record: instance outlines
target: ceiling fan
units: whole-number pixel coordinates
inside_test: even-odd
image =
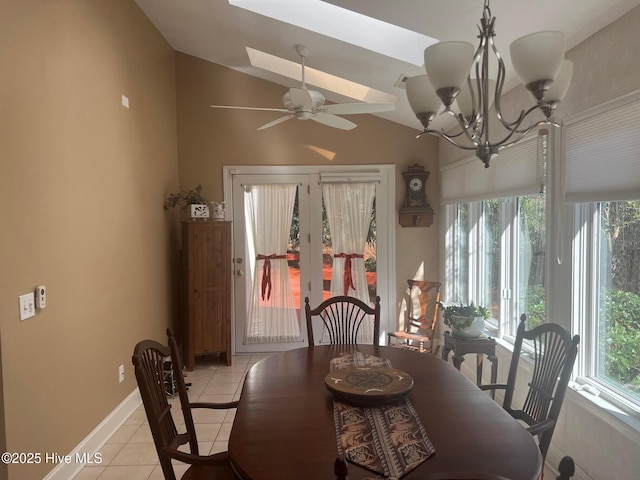
[[[257,130],[262,130],[276,125],[292,118],[303,120],[310,119],[328,126],[345,130],[350,130],[356,127],[354,123],[337,115],[375,113],[395,110],[395,105],[389,102],[379,103],[348,103],[324,105],[325,98],[320,92],[308,89],[305,83],[305,60],[311,52],[307,47],[300,45],[295,45],[296,51],[301,56],[302,74],[302,84],[300,88],[290,88],[288,92],[283,95],[282,100],[285,108],[273,108],[251,107],[220,105],[209,105],[213,108],[219,108],[249,110],[282,112],[288,114],[258,127]]]

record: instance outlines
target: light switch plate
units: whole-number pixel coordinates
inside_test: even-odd
[[[34,316],[35,314],[35,300],[34,293],[33,292],[19,296],[20,320],[25,320]]]

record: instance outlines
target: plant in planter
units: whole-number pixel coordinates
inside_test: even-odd
[[[475,306],[473,302],[467,304],[461,303],[452,303],[444,304],[440,302],[439,305],[443,311],[443,317],[445,325],[451,329],[454,335],[462,337],[473,338],[480,336],[484,329],[484,321],[489,318],[490,312],[486,307],[480,306]]]
[[[199,183],[193,190],[183,190],[177,193],[171,193],[164,203],[164,209],[166,210],[171,208],[178,207],[185,211],[190,206],[190,216],[196,218],[208,218],[209,216],[208,200],[202,196],[201,191],[202,187]]]

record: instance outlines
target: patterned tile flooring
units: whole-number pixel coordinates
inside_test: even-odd
[[[141,404],[100,450],[104,460],[100,466],[86,466],[75,476],[73,480],[164,480],[144,410]],[[233,356],[232,366],[225,366],[213,356],[210,363],[199,359],[194,372],[188,372],[186,380],[192,384],[189,388],[189,394],[191,401],[227,402],[239,398],[245,374],[253,364],[265,357],[263,354],[251,356]],[[235,411],[198,410],[194,412],[194,416],[201,454],[226,451]],[[173,413],[178,412],[176,422],[182,422],[179,406],[179,399],[175,397],[169,401],[174,404]],[[177,463],[175,469],[178,479],[186,469],[185,465]]]

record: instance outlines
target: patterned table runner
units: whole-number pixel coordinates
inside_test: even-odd
[[[350,461],[390,479],[398,479],[405,475],[430,457],[435,451],[410,400],[405,399],[373,408],[357,407],[345,404],[334,400],[334,418],[336,429],[338,453]],[[335,371],[343,368],[355,366],[375,366],[392,367],[389,360],[357,352],[344,354],[330,361],[330,371]]]

